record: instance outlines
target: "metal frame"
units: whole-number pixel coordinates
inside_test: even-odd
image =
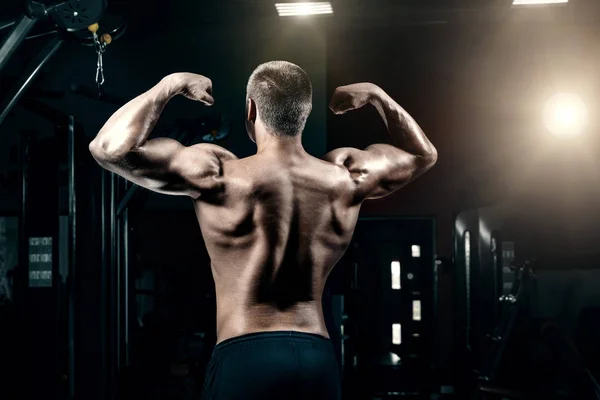
[[[68,201],[69,255],[68,308],[68,378],[68,394],[70,399],[75,399],[75,379],[76,373],[75,350],[75,333],[76,297],[76,265],[77,255],[76,246],[77,242],[76,195],[76,185],[75,166],[76,162],[75,151],[75,134],[76,126],[74,116],[69,116],[68,131]]]
[[[0,46],[0,73],[17,49],[27,38],[28,34],[39,19],[47,18],[48,12],[53,10],[57,5],[46,7],[44,4],[26,1],[26,13],[13,22],[3,23],[0,30],[12,26],[12,31],[4,40]],[[32,63],[24,77],[19,83],[13,93],[10,93],[0,107],[0,125],[20,98],[36,77],[39,72],[57,52],[65,40],[61,37],[54,37],[47,45],[44,49]]]
[[[100,201],[101,251],[102,279],[101,287],[103,310],[101,318],[106,340],[102,343],[102,369],[107,372],[105,399],[112,399],[118,396],[118,371],[129,363],[129,330],[128,309],[122,307],[128,307],[129,288],[128,284],[129,266],[129,233],[129,215],[126,209],[123,214],[117,213],[117,201],[121,193],[122,180],[118,176],[103,169],[101,173]]]
[[[68,269],[67,294],[68,316],[67,339],[68,375],[67,392],[70,399],[75,398],[75,388],[76,364],[75,352],[76,300],[75,296],[76,290],[77,233],[76,192],[76,148],[75,143],[77,131],[81,130],[74,117],[66,115],[36,100],[29,99],[24,104],[27,109],[57,125],[66,125],[67,135],[68,193]],[[28,172],[29,158],[29,140],[26,136],[21,141],[22,185],[21,198],[22,204],[21,217],[20,240],[22,244],[20,249],[22,260],[26,259],[28,234],[26,229],[27,213],[27,204],[29,180]],[[21,286],[19,290],[23,291],[27,289],[27,268],[22,268]],[[23,302],[21,301],[20,313],[24,313]],[[57,239],[54,245],[58,245]]]
[[[0,71],[2,70],[8,61],[27,36],[37,21],[37,18],[24,15],[13,23],[5,24],[2,28],[13,26],[11,33],[6,38],[0,47]]]
[[[68,305],[67,321],[65,326],[57,323],[56,330],[53,334],[58,342],[55,343],[54,366],[57,372],[62,370],[62,349],[66,350],[69,373],[66,387],[70,399],[74,398],[75,352],[75,301],[74,297],[75,281],[75,259],[76,255],[75,238],[75,149],[74,142],[77,125],[74,118],[58,112],[50,107],[42,108],[42,112],[37,114],[59,126],[66,130],[68,177],[68,225],[67,240],[68,276],[65,297],[59,287],[59,262],[54,262],[52,268],[52,301],[56,303],[56,310],[58,321],[63,321],[62,305]],[[20,267],[18,273],[18,288],[18,301],[18,311],[22,318],[28,314],[26,298],[32,294],[37,289],[31,289],[28,284],[28,247],[29,235],[38,233],[31,231],[30,214],[32,205],[30,189],[32,184],[30,177],[30,169],[32,160],[30,156],[31,136],[20,136],[21,158],[21,204],[19,238],[20,243],[19,248]],[[54,239],[52,252],[56,255],[59,250],[59,222],[60,210],[57,206],[56,213],[56,231],[52,235]],[[62,385],[57,385],[55,395],[61,396]],[[66,327],[66,349],[62,344],[64,329]],[[60,202],[56,197],[56,206]]]
[[[32,62],[23,78],[18,83],[15,90],[6,97],[5,101],[0,106],[0,126],[21,97],[37,76],[41,70],[52,58],[64,44],[64,39],[55,36],[47,45],[34,61]],[[2,56],[0,53],[0,68],[1,70]]]

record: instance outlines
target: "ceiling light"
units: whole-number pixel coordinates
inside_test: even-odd
[[[559,4],[563,4],[568,3],[569,0],[513,0],[513,5],[540,5]]]
[[[330,2],[299,2],[295,3],[276,3],[275,6],[278,12],[279,16],[297,16],[314,15],[333,14],[332,6]]]

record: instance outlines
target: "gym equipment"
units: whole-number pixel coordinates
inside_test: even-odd
[[[531,269],[530,263],[527,261],[521,265],[516,265],[511,269],[514,271],[515,277],[510,294],[500,296],[499,301],[501,310],[499,322],[492,334],[488,336],[489,344],[486,352],[484,356],[484,362],[478,377],[477,392],[475,396],[476,400],[486,399],[485,395],[504,395],[509,398],[511,394],[521,398],[521,395],[515,393],[510,390],[500,388],[495,385],[498,369],[503,359],[508,342],[512,335],[518,315],[528,304],[529,299],[528,297],[530,284],[535,277]]]
[[[480,374],[480,380],[483,382],[493,382],[502,359],[508,341],[513,331],[517,316],[521,308],[527,306],[529,287],[535,276],[528,261],[523,264],[514,267],[515,279],[511,291],[509,295],[502,295],[499,299],[501,310],[501,315],[499,323],[490,337],[491,345]]]
[[[69,0],[61,3],[53,7],[49,10],[49,15],[56,25],[68,31],[75,31],[83,29],[96,22],[101,18],[105,11],[107,6],[107,0]]]
[[[83,45],[90,45],[95,46],[97,57],[96,82],[98,87],[98,96],[101,96],[104,82],[104,69],[102,54],[106,51],[106,47],[125,32],[126,26],[124,19],[112,16],[106,18],[108,22],[105,26],[101,19],[104,15],[107,7],[107,0],[72,0],[60,2],[50,1],[45,3],[27,0],[25,13],[17,21],[3,24],[1,28],[13,27],[11,31],[0,46],[0,72],[24,40],[48,36],[52,36],[47,45],[26,70],[26,74],[17,84],[14,90],[8,94],[0,106],[0,125],[37,76],[41,70],[58,51],[66,40],[72,39]],[[46,32],[28,37],[27,35],[38,22],[50,24],[51,28]]]

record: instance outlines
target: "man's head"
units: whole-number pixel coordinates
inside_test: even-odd
[[[306,121],[312,109],[312,85],[310,79],[304,70],[295,64],[283,61],[273,61],[259,65],[250,77],[247,87],[246,112],[246,125],[250,138],[256,142],[255,129],[257,121],[261,121],[269,134],[278,137],[292,137],[300,135],[305,127]]]

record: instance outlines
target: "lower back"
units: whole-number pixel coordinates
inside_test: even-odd
[[[297,304],[285,310],[281,310],[271,305],[263,304],[254,306],[241,304],[237,305],[231,304],[224,297],[230,296],[217,294],[217,343],[227,339],[251,333],[275,331],[296,331],[317,334],[329,338],[326,327],[320,300]]]

